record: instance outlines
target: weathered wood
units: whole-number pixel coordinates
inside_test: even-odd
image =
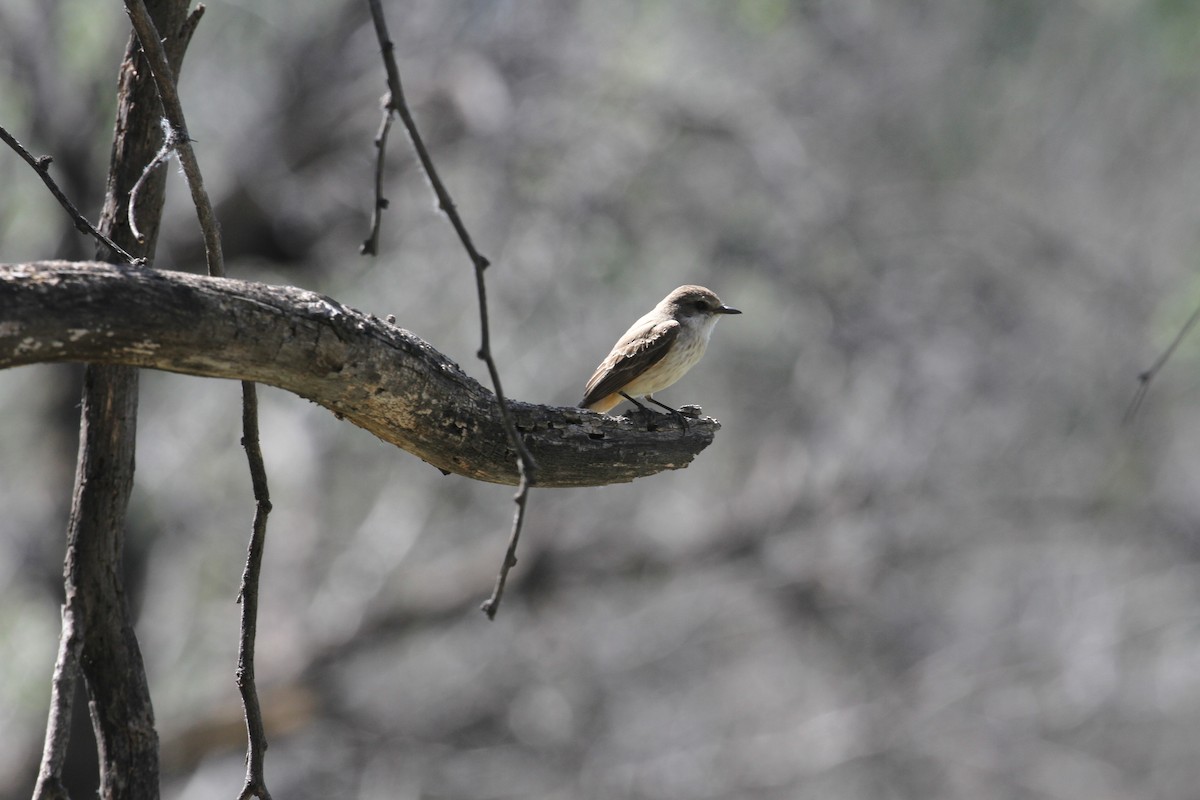
[[[127,505],[134,482],[139,373],[125,366],[96,363],[84,369],[79,452],[67,534],[64,570],[64,638],[79,635],[78,662],[88,696],[99,765],[97,796],[106,800],[159,800],[158,738],[146,674],[124,588],[123,562]],[[98,229],[125,251],[153,259],[164,198],[165,176],[161,170],[146,179],[137,206],[142,236],[133,235],[125,209],[131,190],[161,143],[161,104],[137,39],[130,36],[118,77],[117,110],[105,200]],[[186,28],[189,0],[150,0],[148,12],[161,31],[177,72],[191,31]],[[39,776],[38,788],[54,792],[60,775],[44,781]],[[52,759],[44,759],[40,774],[57,769]],[[108,247],[101,246],[97,257],[108,257]]]
[[[488,482],[516,484],[515,455],[507,444],[493,393],[465,374],[458,365],[412,333],[316,293],[296,288],[92,262],[38,262],[0,266],[0,368],[63,361],[127,365],[209,377],[249,380],[282,388],[308,399],[443,470]],[[512,401],[509,407],[539,466],[539,487],[604,485],[684,467],[711,442],[720,423],[710,417],[691,421],[685,430],[667,414],[655,419],[652,432],[640,419],[615,418],[575,408],[546,406]]]

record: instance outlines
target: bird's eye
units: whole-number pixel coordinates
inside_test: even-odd
[[[706,300],[701,299],[695,301],[694,304],[695,308],[700,311],[708,311],[708,304]]]

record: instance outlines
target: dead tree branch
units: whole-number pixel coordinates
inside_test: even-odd
[[[61,760],[56,753],[67,744],[58,727],[70,723],[71,709],[66,687],[77,664],[87,689],[99,763],[99,797],[158,798],[158,740],[144,666],[124,593],[122,562],[126,508],[133,483],[138,386],[137,371],[121,365],[91,364],[84,370],[79,450],[65,553],[63,630],[52,685],[65,689],[53,695],[46,741],[35,797],[54,797],[61,788]],[[159,146],[157,94],[134,38],[130,38],[120,70],[114,135],[105,198],[98,231],[130,255],[153,256],[164,197],[162,173],[148,181],[139,198],[145,237],[134,237],[126,224],[125,208],[132,187]],[[187,0],[152,0],[150,12],[164,36],[169,60],[177,73],[195,23],[189,24]],[[1,302],[1,320],[16,319],[16,310]],[[116,251],[106,242],[99,247],[99,258],[111,258]]]
[[[247,455],[256,507],[250,542],[238,597],[242,609],[236,673],[236,682],[242,698],[247,735],[246,774],[239,800],[255,797],[265,800],[271,800],[264,773],[264,756],[268,746],[255,677],[255,657],[259,585],[267,528],[267,519],[271,510],[266,471],[260,443],[256,383],[242,380],[243,398],[243,434],[242,443]]]
[[[22,265],[0,265],[0,368],[63,361],[122,364],[204,376],[248,380],[273,385],[303,396],[441,469],[483,481],[513,485],[519,481],[515,457],[499,416],[495,396],[433,347],[411,333],[318,294],[295,288],[87,262],[41,262]],[[665,415],[650,432],[630,421],[572,408],[512,402],[507,405],[523,440],[539,463],[539,486],[551,487],[607,485],[685,466],[712,441],[720,424],[710,418],[689,422],[687,430]]]

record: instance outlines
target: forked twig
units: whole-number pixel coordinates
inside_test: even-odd
[[[101,232],[79,212],[77,208],[59,187],[49,173],[49,167],[53,159],[49,156],[35,157],[27,150],[4,128],[0,126],[0,138],[14,150],[34,169],[53,195],[73,219],[76,229],[85,234],[89,234],[106,247],[119,256],[128,264],[136,266],[144,265],[147,260],[133,256]]]
[[[489,619],[494,619],[500,604],[508,572],[516,563],[516,549],[524,520],[528,491],[535,481],[536,463],[522,441],[508,408],[497,367],[491,353],[486,290],[484,272],[490,263],[476,248],[447,190],[441,180],[405,100],[398,67],[394,55],[394,44],[390,39],[380,0],[367,0],[370,10],[385,67],[389,92],[384,105],[385,118],[393,112],[399,115],[412,141],[414,149],[434,191],[439,207],[450,221],[474,267],[481,325],[481,343],[477,355],[487,366],[496,397],[503,426],[516,455],[520,481],[514,501],[517,505],[507,551],[492,596],[480,606]],[[376,214],[385,202],[380,195],[380,175],[388,123],[381,127],[381,137],[376,140],[378,149]],[[373,229],[372,236],[364,244],[364,249],[377,243],[378,231]]]

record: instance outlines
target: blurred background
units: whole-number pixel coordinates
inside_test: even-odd
[[[506,545],[513,490],[448,476],[281,390],[262,391],[263,440],[274,502],[261,597],[258,674],[269,725],[268,782],[276,798],[1193,798],[1200,783],[1200,334],[1184,342],[1132,424],[1121,424],[1138,380],[1200,301],[1200,5],[1172,0],[506,1],[385,3],[407,95],[489,270],[493,344],[508,394],[525,401],[571,406],[618,334],[679,283],[702,283],[746,313],[719,324],[704,363],[660,399],[702,405],[724,428],[689,468],[614,487],[534,491],[514,581],[494,624],[479,613]],[[219,208],[231,276],[311,288],[411,329],[485,382],[471,267],[434,203],[398,125],[391,139],[381,257],[363,259],[384,73],[364,2],[212,0],[186,57],[181,92],[208,189]],[[163,745],[165,798],[233,797],[242,784],[243,733],[234,678],[240,572],[253,512],[234,383],[145,372],[127,567]],[[28,797],[37,770],[57,641],[64,535],[76,452],[80,367],[37,365],[0,375],[0,797]],[[111,139],[115,79],[129,24],[116,2],[8,0],[0,8],[0,122],[37,154],[53,154],[55,177],[93,220],[99,213]],[[0,261],[88,257],[93,252],[24,163],[0,152]],[[202,246],[182,179],[174,175],[157,265],[202,272]],[[75,796],[94,780],[85,704],[76,706]]]

